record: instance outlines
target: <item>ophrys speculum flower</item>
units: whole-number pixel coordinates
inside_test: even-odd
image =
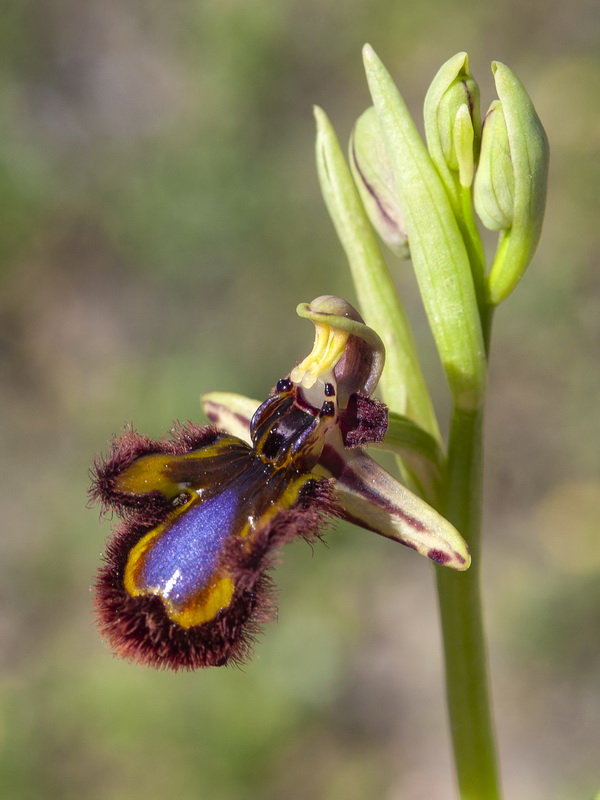
[[[299,313],[315,322],[316,334],[313,352],[278,382],[271,396],[260,405],[239,396],[215,394],[205,396],[204,407],[214,426],[174,428],[169,438],[155,442],[130,430],[114,441],[110,455],[96,464],[92,496],[124,518],[108,543],[106,559],[96,582],[96,600],[101,629],[119,655],[158,667],[190,669],[242,661],[248,654],[258,626],[274,614],[267,573],[277,547],[299,535],[309,540],[319,536],[326,519],[339,516],[408,546],[440,563],[463,571],[470,564],[467,546],[455,529],[429,506],[402,486],[365,453],[362,446],[383,440],[387,425],[387,409],[372,397],[384,365],[383,344],[350,304],[326,295],[298,308]]]

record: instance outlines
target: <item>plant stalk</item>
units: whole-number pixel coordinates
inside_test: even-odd
[[[444,647],[447,698],[456,768],[461,800],[500,800],[500,794],[492,717],[488,688],[487,663],[480,591],[480,560],[483,407],[474,411],[454,409],[451,421],[444,514],[458,528],[470,547],[473,561],[470,569],[461,573],[437,567],[437,586]]]

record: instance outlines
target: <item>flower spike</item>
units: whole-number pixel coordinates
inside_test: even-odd
[[[179,426],[165,439],[155,441],[129,430],[114,441],[108,457],[95,463],[91,497],[122,518],[111,539],[96,584],[96,603],[100,627],[117,654],[158,668],[189,669],[241,662],[247,658],[260,625],[274,615],[269,572],[279,546],[298,536],[312,541],[328,518],[340,516],[404,544],[440,563],[461,570],[469,567],[468,547],[448,522],[392,478],[364,452],[361,445],[382,442],[387,426],[387,408],[370,396],[381,374],[384,356],[381,342],[352,306],[336,297],[324,296],[299,307],[299,313],[315,322],[315,345],[310,355],[277,384],[271,396],[262,404],[234,395],[214,393],[204,396],[205,412],[218,427]]]

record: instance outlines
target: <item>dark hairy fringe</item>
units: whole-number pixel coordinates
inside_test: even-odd
[[[159,491],[139,496],[119,492],[114,489],[116,478],[138,458],[145,455],[161,453],[169,455],[182,455],[191,451],[212,443],[219,434],[214,426],[197,426],[189,422],[183,425],[176,422],[168,435],[160,440],[154,440],[129,428],[112,440],[109,455],[97,457],[94,461],[91,472],[92,484],[89,491],[90,503],[100,502],[102,514],[113,508],[121,517],[132,515],[139,521],[155,523],[164,517],[173,505]]]
[[[327,517],[338,515],[330,483],[327,479],[312,479],[305,485],[295,506],[280,512],[259,532],[248,549],[243,546],[246,540],[231,536],[224,549],[220,567],[230,573],[236,589],[229,605],[208,622],[186,629],[169,619],[162,602],[158,596],[130,597],[122,584],[129,551],[153,526],[152,520],[142,514],[121,524],[109,541],[104,566],[100,569],[96,583],[96,608],[100,629],[116,653],[124,657],[154,667],[178,670],[244,663],[251,655],[254,643],[264,623],[273,618],[276,612],[272,581],[265,573],[275,565],[279,546],[299,535],[310,542],[320,537],[320,530]]]

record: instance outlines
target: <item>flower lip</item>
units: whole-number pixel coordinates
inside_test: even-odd
[[[273,461],[264,462],[245,442],[210,428],[188,426],[175,430],[173,438],[155,442],[129,431],[115,441],[109,458],[96,464],[92,494],[125,518],[108,543],[105,563],[96,580],[96,607],[101,630],[117,653],[127,658],[159,668],[188,669],[241,662],[248,656],[259,625],[275,615],[270,580],[266,573],[273,564],[275,549],[299,535],[310,540],[318,535],[325,518],[336,513],[329,480],[289,466],[279,469]],[[186,502],[179,503],[182,482],[186,487]]]

